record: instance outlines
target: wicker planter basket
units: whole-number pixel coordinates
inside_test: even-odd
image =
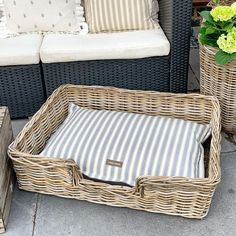
[[[230,63],[223,66],[216,64],[214,60],[214,56],[216,52],[216,49],[206,46],[201,46],[200,50],[201,70],[200,68],[201,74],[200,85],[201,93],[207,95],[211,95],[216,96],[219,100],[221,105],[222,115],[222,126],[224,130],[231,133],[236,134],[236,60]]]
[[[221,5],[229,6],[235,2],[235,0],[221,0],[220,2],[220,6]],[[208,4],[208,6],[214,6],[212,7],[216,6],[215,2],[214,4],[213,1],[210,1]]]
[[[221,3],[223,5],[230,5],[234,3],[236,1],[234,0],[222,0]]]
[[[131,208],[153,212],[163,213],[191,218],[203,218],[208,212],[212,197],[216,187],[220,180],[220,167],[219,163],[220,147],[220,108],[217,98],[195,94],[190,94],[186,95],[154,92],[134,91],[105,87],[82,86],[66,85],[57,89],[37,113],[33,117],[9,147],[9,154],[13,162],[20,188],[25,190],[54,195],[62,197],[71,198],[115,206]],[[63,121],[67,115],[68,105],[69,101],[81,106],[89,108],[132,112],[153,115],[161,115],[195,121],[201,123],[212,123],[212,135],[209,146],[211,150],[206,149],[205,155],[206,177],[201,179],[192,179],[177,177],[139,177],[136,182],[135,187],[122,186],[89,180],[84,177],[79,168],[73,160],[52,159],[39,157],[37,154],[41,152],[50,136]]]

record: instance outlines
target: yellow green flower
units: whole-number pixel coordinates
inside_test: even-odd
[[[236,2],[234,2],[231,6],[231,7],[236,8]]]
[[[234,2],[231,6],[231,8],[233,8],[235,12],[235,16],[236,14],[236,2]]]
[[[227,35],[223,34],[218,38],[217,43],[220,49],[227,53],[231,54],[236,52],[236,27],[233,27],[228,33]]]
[[[219,6],[215,7],[215,8],[211,10],[210,14],[211,14],[215,22],[216,21],[227,21],[233,18],[236,14],[234,7],[226,6]]]

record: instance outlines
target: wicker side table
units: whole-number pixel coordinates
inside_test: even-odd
[[[6,232],[5,231],[9,213],[10,211],[11,200],[13,189],[13,174],[11,161],[8,157],[7,154],[7,150],[8,146],[12,140],[14,138],[13,137],[10,118],[8,108],[6,107],[0,107],[0,233]]]

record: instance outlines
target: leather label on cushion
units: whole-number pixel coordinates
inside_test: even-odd
[[[115,161],[116,160],[111,160],[107,159],[106,161],[106,165],[108,165],[116,167],[122,168],[123,164],[123,162]]]

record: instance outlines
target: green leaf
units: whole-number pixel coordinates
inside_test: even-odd
[[[214,47],[218,47],[217,43],[215,42],[217,41],[216,38],[212,37],[209,37],[209,35],[200,34],[199,39],[199,40],[201,44],[210,46]]]
[[[215,33],[217,31],[213,28],[206,28],[205,35],[206,33],[206,35]]]
[[[205,34],[206,32],[206,27],[201,27],[199,30],[200,35],[201,34]]]
[[[232,61],[233,60],[232,55],[225,52],[221,50],[220,50],[216,53],[215,58],[215,60],[217,64],[223,65],[228,63]]]
[[[236,52],[231,54],[231,59],[234,60],[232,59],[236,58]]]
[[[215,26],[214,27],[217,25],[214,23],[210,23],[212,22],[205,21],[204,24],[204,26],[209,27]]]
[[[200,11],[200,16],[201,14],[202,18],[209,22],[213,24],[215,24],[215,23],[210,13],[210,11],[202,11],[201,13]]]
[[[223,25],[223,30],[228,31],[232,29],[234,25],[234,23],[232,22],[226,22],[224,26]]]
[[[216,5],[220,4],[220,0],[213,0],[213,3],[218,4]]]

